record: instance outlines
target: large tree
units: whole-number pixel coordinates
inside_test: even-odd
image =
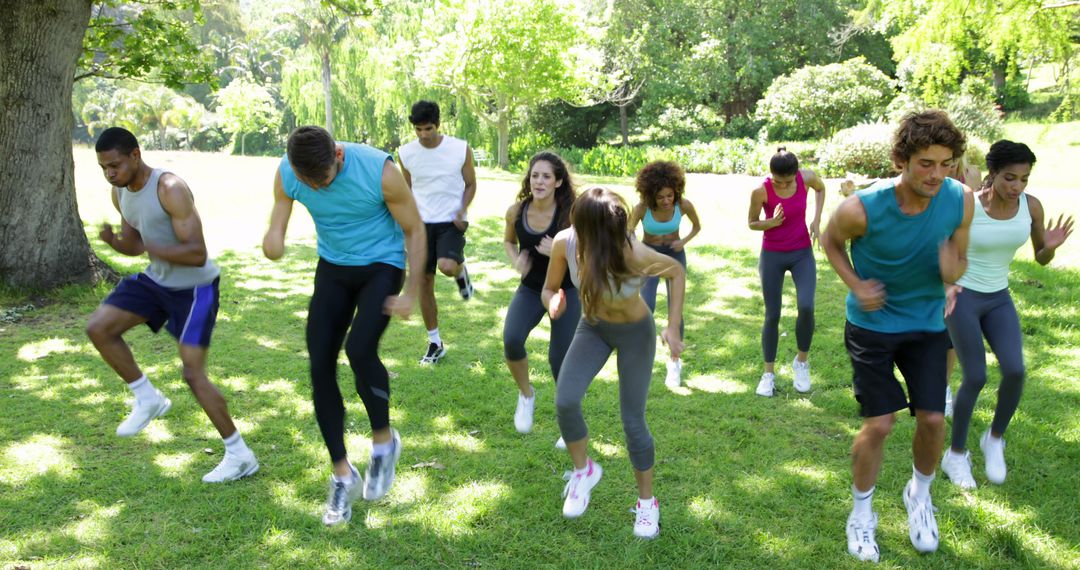
[[[0,21],[0,103],[5,111],[0,114],[0,245],[0,283],[14,287],[49,288],[70,282],[91,283],[102,266],[91,251],[78,212],[73,181],[72,134],[72,85],[75,78],[94,76],[124,76],[155,79],[175,86],[188,79],[206,78],[207,70],[198,66],[202,56],[187,40],[186,30],[150,2],[121,4],[113,0],[96,3],[90,0],[43,0],[5,3],[6,14]],[[169,6],[199,13],[197,0],[175,0]]]

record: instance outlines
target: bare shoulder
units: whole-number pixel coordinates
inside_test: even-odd
[[[515,202],[508,207],[505,217],[508,222],[514,222],[518,217],[522,207],[523,202],[519,201]]]

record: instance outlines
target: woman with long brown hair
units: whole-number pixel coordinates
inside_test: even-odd
[[[529,433],[532,429],[536,395],[530,381],[525,343],[530,333],[540,322],[546,311],[541,298],[554,236],[570,225],[570,211],[576,195],[567,166],[560,156],[550,152],[540,152],[531,159],[516,202],[507,209],[504,237],[504,245],[509,262],[522,276],[504,320],[503,339],[506,362],[519,390],[518,402],[514,418],[515,428],[521,433]],[[562,363],[580,317],[580,304],[576,288],[567,276],[561,283],[566,295],[566,312],[560,319],[552,319],[548,358],[553,380],[557,380]]]
[[[556,407],[560,429],[574,464],[574,470],[568,473],[563,514],[570,519],[580,516],[588,506],[591,490],[601,479],[603,469],[588,456],[588,433],[581,406],[587,387],[615,350],[617,354],[621,416],[628,450],[638,488],[634,534],[643,538],[655,538],[659,531],[659,504],[653,493],[654,442],[645,420],[645,406],[655,355],[655,326],[651,312],[639,293],[646,276],[671,279],[669,320],[661,335],[676,359],[684,349],[680,334],[686,275],[680,263],[641,244],[629,232],[627,202],[609,189],[593,187],[578,196],[571,211],[571,227],[556,234],[542,297],[552,319],[564,317],[567,295],[561,284],[567,272],[578,289],[584,311],[565,359],[573,365],[562,367],[556,390]]]

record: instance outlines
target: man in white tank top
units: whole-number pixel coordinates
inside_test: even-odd
[[[426,269],[420,292],[420,305],[429,340],[427,351],[421,360],[421,364],[436,364],[446,352],[438,330],[438,309],[434,291],[436,267],[442,273],[455,279],[462,299],[469,300],[473,294],[473,286],[465,265],[464,248],[466,243],[465,234],[468,227],[467,210],[475,195],[476,183],[472,150],[465,141],[439,132],[440,112],[437,104],[429,101],[421,101],[413,105],[409,119],[414,126],[418,139],[402,146],[397,153],[404,177],[412,190],[426,230],[428,243]]]
[[[104,130],[96,143],[97,159],[110,185],[113,203],[121,215],[121,233],[115,234],[111,224],[105,224],[98,236],[121,255],[137,256],[147,253],[152,262],[146,271],[124,278],[90,317],[86,332],[102,357],[127,384],[135,399],[131,413],[116,429],[117,436],[133,436],[171,408],[171,401],[155,388],[137,364],[122,334],[143,323],[156,333],[163,327],[178,341],[184,379],[223,440],[226,454],[218,466],[203,477],[203,482],[214,483],[235,480],[255,473],[260,466],[230,417],[225,399],[207,377],[206,358],[219,304],[218,277],[220,272],[207,253],[200,219],[194,207],[192,193],[184,181],[173,174],[150,168],[142,159],[136,138],[127,130],[115,127]]]

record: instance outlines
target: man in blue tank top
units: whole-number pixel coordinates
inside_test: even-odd
[[[852,448],[854,508],[847,522],[848,551],[858,559],[878,561],[879,552],[875,537],[877,518],[870,503],[882,461],[884,443],[896,420],[896,412],[907,407],[916,418],[913,446],[913,477],[903,491],[911,542],[919,552],[933,552],[938,548],[939,536],[929,492],[944,441],[945,363],[948,338],[944,322],[945,299],[944,284],[956,281],[965,272],[968,235],[974,207],[970,190],[949,177],[955,160],[964,154],[966,139],[944,112],[933,110],[905,115],[894,135],[891,157],[900,177],[882,181],[844,200],[832,217],[823,242],[828,259],[850,291],[847,297],[845,341],[852,364],[854,390],[864,420]],[[893,373],[894,364],[904,377],[907,394]],[[850,260],[846,243],[851,241]]]
[[[152,263],[144,272],[124,278],[90,317],[86,332],[102,357],[126,383],[135,397],[132,412],[116,429],[118,436],[133,436],[171,408],[171,401],[156,389],[138,366],[122,334],[143,323],[156,333],[163,327],[178,341],[184,379],[223,440],[226,454],[218,466],[202,478],[207,483],[231,481],[255,473],[260,466],[231,419],[225,399],[207,377],[206,359],[219,305],[219,269],[208,256],[199,215],[195,209],[192,194],[185,182],[174,174],[151,168],[143,161],[136,137],[125,129],[114,127],[104,130],[96,143],[97,158],[105,177],[112,186],[112,202],[121,214],[121,230],[118,236],[110,223],[104,225],[98,236],[115,251],[130,256],[148,255]]]
[[[423,276],[426,241],[424,227],[411,192],[390,155],[366,145],[334,141],[330,133],[320,127],[306,126],[294,130],[287,142],[287,155],[281,159],[274,180],[274,203],[269,228],[263,240],[263,252],[272,261],[284,255],[284,237],[295,200],[308,208],[317,231],[318,262],[306,328],[315,415],[332,463],[333,472],[323,522],[327,525],[343,524],[351,518],[353,500],[362,493],[365,500],[378,500],[390,490],[401,449],[400,436],[389,424],[389,375],[378,354],[378,343],[392,315],[409,316]],[[372,455],[363,481],[348,459],[344,440],[345,410],[337,379],[337,359],[343,344],[355,378],[355,385],[367,411],[372,431]],[[408,282],[401,294],[408,249]]]

